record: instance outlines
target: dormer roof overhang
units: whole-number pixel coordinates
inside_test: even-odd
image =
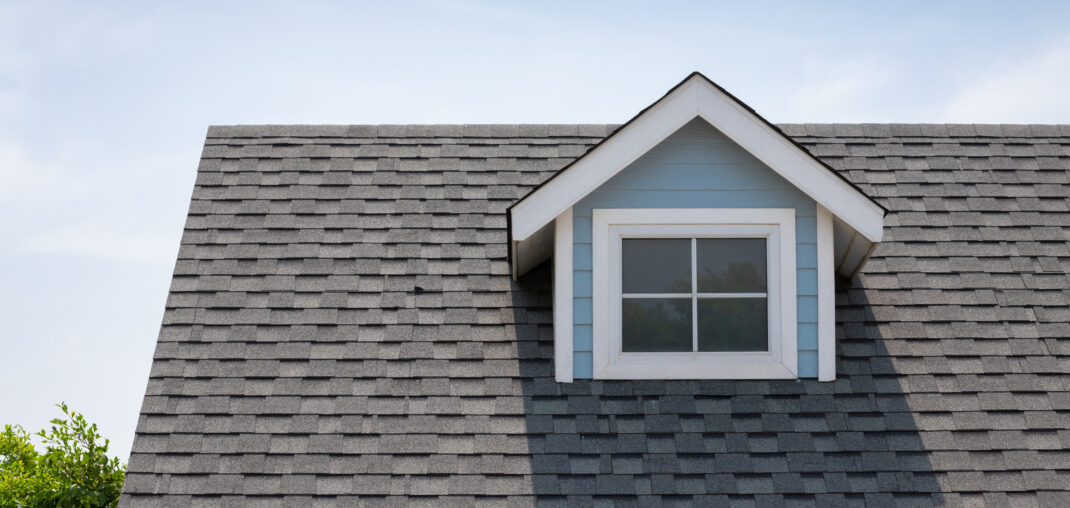
[[[700,73],[694,72],[656,101],[578,158],[509,207],[507,211],[511,263],[514,276],[519,276],[549,257],[552,250],[554,220],[580,200],[693,119],[701,117],[833,214],[836,225],[836,269],[841,275],[851,276],[859,270],[875,246],[883,237],[883,220],[887,210],[851,182],[724,89]]]

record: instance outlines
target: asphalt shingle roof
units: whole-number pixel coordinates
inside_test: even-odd
[[[514,283],[506,258],[506,207],[613,130],[607,125],[267,126],[211,127],[204,149],[121,499],[124,506],[479,505],[483,504],[756,505],[1070,505],[1070,126],[837,124],[780,126],[790,135],[889,209],[884,240],[859,276],[837,294],[838,381],[582,381],[564,385],[553,381],[550,273],[544,266]]]

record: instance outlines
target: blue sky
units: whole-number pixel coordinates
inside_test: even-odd
[[[596,123],[625,121],[692,71],[702,71],[774,122],[871,122],[1070,123],[1070,4],[970,2],[647,2],[565,2],[485,3],[475,1],[349,2],[0,2],[0,353],[0,421],[40,429],[58,412],[51,405],[64,400],[96,422],[113,442],[113,453],[127,459],[206,129],[209,124],[276,123]]]

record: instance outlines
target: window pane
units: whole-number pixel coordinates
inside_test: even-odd
[[[765,298],[699,298],[698,303],[698,350],[711,352],[768,351],[767,302]]]
[[[692,352],[692,299],[663,299],[627,298],[622,300],[622,352]]]
[[[622,239],[622,292],[627,293],[689,293],[691,284],[691,254],[690,239]]]
[[[766,292],[767,263],[766,258],[766,238],[706,238],[697,240],[697,271],[698,293],[719,293]]]

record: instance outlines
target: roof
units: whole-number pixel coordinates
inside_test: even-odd
[[[527,193],[509,208],[511,220],[525,222],[522,226],[513,225],[510,232],[515,241],[525,239],[657,144],[695,118],[702,118],[759,159],[802,191],[834,211],[844,206],[842,202],[857,201],[856,206],[841,211],[870,216],[873,231],[866,231],[874,242],[879,241],[882,233],[880,220],[887,211],[882,205],[792,139],[746,104],[701,73],[693,72],[659,99],[623,124],[548,179]],[[841,213],[842,219],[865,229],[856,217]],[[516,215],[526,206],[533,209],[529,217]],[[573,174],[583,172],[598,174],[586,180]],[[559,183],[556,193],[546,187]],[[538,194],[555,194],[540,200]],[[559,181],[569,177],[574,176],[570,182]]]
[[[123,506],[366,504],[452,506],[610,501],[641,505],[702,503],[775,504],[1070,504],[1070,126],[978,125],[781,125],[782,130],[889,209],[884,238],[861,273],[837,294],[838,375],[836,381],[584,381],[560,385],[553,380],[550,272],[545,266],[513,282],[507,258],[506,207],[614,130],[602,125],[213,127],[209,129],[124,485]]]
[[[840,236],[852,240],[835,243],[833,256],[840,261],[837,270],[851,276],[862,267],[868,258],[861,254],[871,251],[882,238],[885,208],[864,192],[737,98],[699,72],[693,72],[664,95],[514,203],[508,210],[511,263],[516,277],[549,258],[552,244],[552,223],[578,202],[691,121],[701,118],[831,213],[836,221]],[[850,247],[858,238],[858,256],[848,257]]]

